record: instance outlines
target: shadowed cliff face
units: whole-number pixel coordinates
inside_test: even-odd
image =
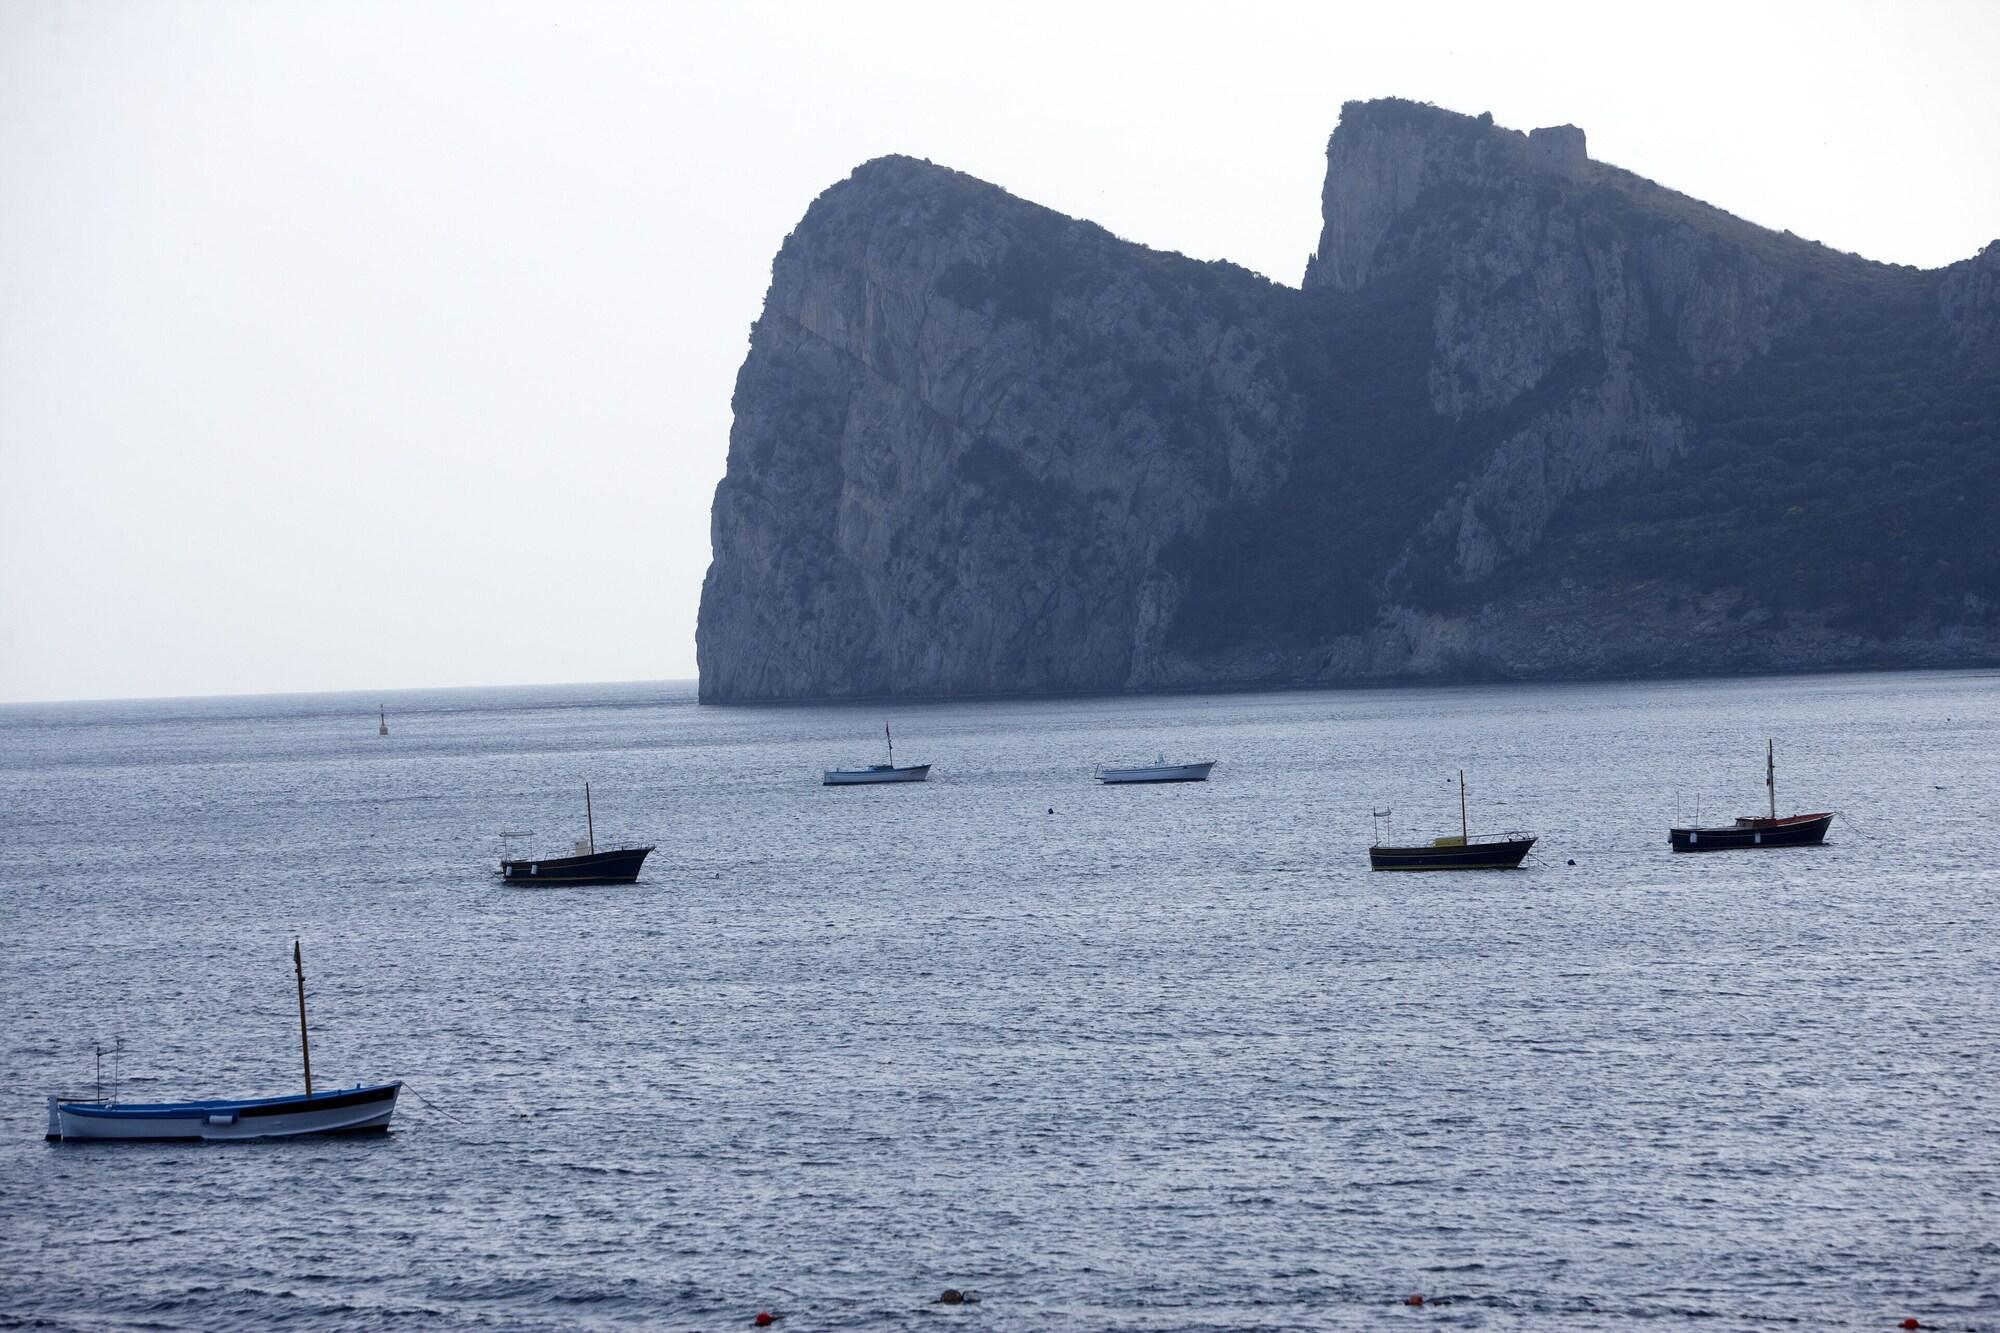
[[[1756,227],[1588,157],[1582,131],[1566,126],[1525,135],[1432,107],[1391,101],[1349,105],[1330,143],[1322,241],[1297,291],[1234,268],[1148,251],[949,170],[897,157],[871,162],[817,200],[782,248],[736,389],[727,476],[718,489],[697,643],[703,699],[736,700],[1149,688],[1470,674],[1546,675],[1992,660],[2000,656],[2000,570],[1984,532],[2000,514],[1997,247],[1940,275],[1876,264]]]

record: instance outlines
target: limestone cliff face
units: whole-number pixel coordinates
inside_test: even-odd
[[[1991,440],[2000,373],[1981,368],[2000,343],[2000,245],[1939,275],[1893,269],[1764,230],[1589,157],[1584,132],[1568,125],[1523,134],[1433,107],[1391,100],[1348,105],[1329,144],[1321,242],[1297,291],[1231,267],[1147,251],[949,170],[899,157],[870,162],[815,201],[782,249],[736,390],[727,476],[717,491],[697,646],[703,699],[735,700],[1129,689],[1486,673],[1534,675],[2000,660],[2000,568],[1972,549],[2000,501]],[[1949,514],[1919,542],[1872,478],[1935,474],[1935,440],[1965,443]],[[1784,494],[1786,560],[1740,573],[1775,540],[1765,500]]]
[[[1146,616],[1157,614],[1149,577],[1161,547],[1196,529],[1221,499],[1262,496],[1282,479],[1299,412],[1272,357],[1278,343],[1270,313],[1282,290],[1242,270],[1160,257],[945,169],[905,158],[872,161],[816,201],[777,257],[770,292],[737,387],[729,466],[712,511],[715,560],[704,590],[698,651],[704,698],[775,698],[1092,689],[1125,681]]]

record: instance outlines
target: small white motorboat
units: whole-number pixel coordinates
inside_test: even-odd
[[[315,1092],[311,1073],[301,949],[295,939],[294,957],[298,986],[300,1028],[305,1094],[246,1099],[218,1099],[168,1103],[129,1104],[118,1101],[115,1072],[109,1098],[104,1095],[100,1066],[99,1085],[90,1098],[49,1096],[46,1138],[51,1141],[251,1140],[302,1136],[387,1132],[402,1081]]]
[[[1217,760],[1170,764],[1161,755],[1153,765],[1113,768],[1099,767],[1094,774],[1102,784],[1166,783],[1171,782],[1206,782]]]
[[[838,769],[822,770],[823,786],[919,782],[927,780],[931,765],[897,766],[894,761],[893,738],[889,726],[886,722],[884,729],[888,747],[888,762],[855,769]]]

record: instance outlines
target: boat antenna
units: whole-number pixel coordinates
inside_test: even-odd
[[[309,1046],[307,1031],[305,991],[302,962],[302,955],[299,941],[295,936],[294,951],[295,971],[297,978],[302,1053],[306,1094],[309,1098],[313,1093]]]
[[[1469,831],[1466,808],[1466,796],[1464,775],[1462,769],[1458,772],[1459,784],[1461,791],[1461,819],[1462,841],[1469,841]]]
[[[1769,800],[1770,819],[1776,821],[1775,802],[1775,779],[1774,742],[1767,739],[1767,779],[1766,783]]]
[[[594,815],[592,809],[589,783],[585,782],[586,800],[587,832],[591,854],[595,855],[594,836]]]

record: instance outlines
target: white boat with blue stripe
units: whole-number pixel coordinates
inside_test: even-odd
[[[231,1099],[151,1104],[127,1104],[89,1100],[69,1101],[49,1096],[47,1138],[52,1141],[209,1141],[269,1139],[311,1135],[387,1132],[402,1085],[400,1081],[386,1084],[255,1099]]]
[[[295,938],[294,952],[304,1084],[303,1094],[243,1099],[214,1099],[164,1103],[122,1103],[118,1098],[117,1060],[123,1051],[122,1038],[110,1051],[97,1047],[98,1080],[90,1098],[48,1096],[46,1139],[59,1142],[230,1141],[387,1132],[403,1082],[397,1081],[316,1092],[313,1085],[301,947]],[[103,1055],[115,1057],[109,1097],[103,1086]]]

